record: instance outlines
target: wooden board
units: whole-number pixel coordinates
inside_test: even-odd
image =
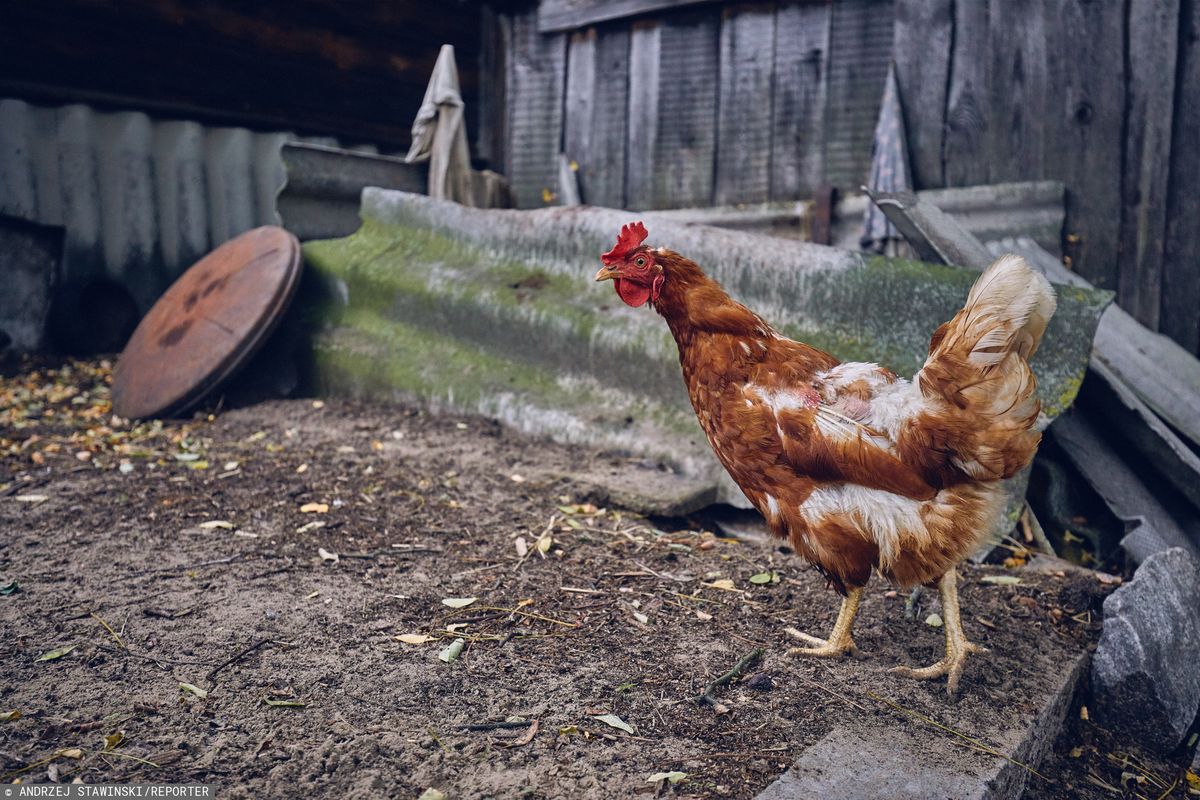
[[[788,3],[777,8],[775,27],[775,65],[772,131],[772,161],[769,194],[771,200],[786,200],[812,197],[823,180],[823,124],[827,94],[829,51],[830,6]]]
[[[1048,72],[1053,78],[1047,87],[1045,131],[1045,176],[1062,181],[1067,188],[1067,217],[1064,250],[1072,269],[1100,288],[1116,289],[1121,200],[1122,124],[1125,107],[1125,74],[1123,58],[1116,57],[1124,48],[1124,16],[1112,14],[1103,4],[1080,0],[1045,0],[1045,31],[1048,41]]]
[[[826,110],[824,142],[825,181],[839,187],[855,190],[867,180],[870,166],[872,141],[890,59],[893,36],[893,0],[840,0],[832,5],[830,34],[829,99]]]
[[[1171,110],[1174,97],[1179,0],[1132,0],[1129,8],[1128,27],[1129,64],[1123,183],[1124,199],[1120,231],[1118,302],[1140,322],[1152,330],[1158,330],[1161,310],[1167,184],[1171,146]]]
[[[1041,0],[991,0],[989,10],[990,91],[986,108],[989,120],[986,155],[989,166],[989,183],[1019,180],[1036,180],[1044,177],[1044,148],[1046,117],[1046,94],[1049,82],[1047,74],[1047,42]]]
[[[722,12],[720,36],[720,92],[719,97],[715,199],[717,205],[762,201],[768,197],[770,185],[773,103],[772,78],[775,67],[775,16],[773,4],[758,3],[726,7]]]
[[[900,91],[914,189],[938,188],[944,186],[943,148],[949,73],[954,33],[953,0],[897,0],[894,33],[894,57],[897,81]]]
[[[541,32],[550,32],[574,30],[597,23],[709,2],[713,0],[540,0],[538,11],[538,27]]]
[[[633,209],[653,208],[655,164],[654,158],[658,127],[659,73],[661,45],[661,29],[656,21],[636,22],[631,30],[630,53],[628,134],[626,184],[626,207]]]
[[[1200,4],[1194,1],[1184,5],[1185,13],[1181,20],[1179,66],[1173,128],[1167,208],[1167,224],[1164,250],[1162,312],[1160,330],[1190,352],[1200,355],[1200,209],[1200,129]]]
[[[488,5],[481,8],[481,21],[482,35],[480,60],[479,123],[472,155],[489,168],[500,173],[506,172],[504,159],[508,134],[507,127],[508,122],[506,90],[507,76],[507,62],[511,40],[511,21],[508,16],[496,14]]]
[[[515,203],[520,208],[535,208],[554,203],[554,193],[558,178],[558,160],[562,130],[566,48],[566,37],[562,34],[541,35],[537,30],[535,9],[511,16],[512,32],[507,84],[509,138],[505,160]]]
[[[610,27],[592,28],[572,34],[568,59],[564,148],[568,157],[578,164],[578,177],[583,203],[594,205],[623,208],[625,195],[630,33],[627,29]]]
[[[657,135],[655,141],[652,201],[655,208],[669,208],[708,205],[712,203],[716,138],[718,78],[718,15],[714,12],[671,15],[661,23]]]
[[[985,146],[988,129],[988,95],[990,89],[988,43],[988,6],[980,0],[954,0],[954,35],[947,100],[946,125],[943,149],[944,177],[947,186],[966,186],[988,183],[988,165]]]

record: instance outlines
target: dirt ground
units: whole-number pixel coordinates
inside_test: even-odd
[[[942,682],[920,683],[886,674],[894,665],[931,663],[941,655],[941,631],[924,621],[936,604],[907,619],[903,598],[878,581],[868,589],[855,633],[865,658],[836,662],[789,659],[786,626],[825,634],[838,604],[819,576],[777,543],[721,539],[704,519],[648,520],[608,505],[603,494],[548,475],[609,466],[636,478],[659,466],[525,439],[491,421],[350,401],[280,400],[164,426],[109,419],[106,365],[76,365],[7,377],[0,386],[0,769],[4,781],[213,782],[225,797],[416,797],[431,786],[451,797],[753,797],[842,718],[874,719],[900,736],[990,742],[989,732],[1022,722],[1030,687],[1096,639],[1105,586],[1084,576],[1020,574],[1019,584],[985,583],[984,575],[1015,574],[998,566],[966,568],[960,586],[968,634],[992,651],[969,662],[959,698],[949,701]],[[1046,773],[1037,797],[1110,796],[1067,765]],[[704,687],[758,647],[766,654],[744,677],[714,690],[719,708],[696,703]],[[949,746],[950,758],[980,759],[971,747]],[[438,656],[458,639],[465,646],[449,663]],[[685,773],[676,785],[653,774]]]

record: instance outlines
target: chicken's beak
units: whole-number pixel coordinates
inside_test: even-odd
[[[602,281],[619,278],[620,276],[619,269],[614,266],[605,266],[598,271],[595,276],[595,281],[599,282]]]

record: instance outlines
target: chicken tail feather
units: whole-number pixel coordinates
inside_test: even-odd
[[[1050,282],[1018,256],[1008,254],[996,260],[976,281],[962,310],[933,334],[927,361],[916,378],[922,394],[929,400],[946,406],[949,413],[941,418],[938,438],[950,453],[950,465],[975,480],[992,480],[1009,477],[1030,462],[1041,436],[1034,428],[1041,407],[1036,395],[1036,380],[1028,362],[1037,349],[1057,303]]]

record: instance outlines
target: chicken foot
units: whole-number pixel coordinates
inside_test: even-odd
[[[890,672],[921,680],[948,676],[947,692],[952,695],[956,693],[965,664],[967,656],[972,653],[987,653],[987,649],[966,639],[965,634],[962,628],[956,582],[956,570],[952,567],[939,581],[939,591],[941,599],[946,642],[946,654],[942,659],[932,665],[923,668],[899,667],[892,668]]]
[[[791,656],[803,655],[819,657],[839,657],[847,653],[857,657],[858,650],[851,636],[851,629],[862,595],[862,588],[855,588],[850,590],[844,598],[832,631],[828,639],[822,639],[791,628],[784,629],[788,634],[810,644],[810,647],[799,647],[788,649],[787,654]]]

